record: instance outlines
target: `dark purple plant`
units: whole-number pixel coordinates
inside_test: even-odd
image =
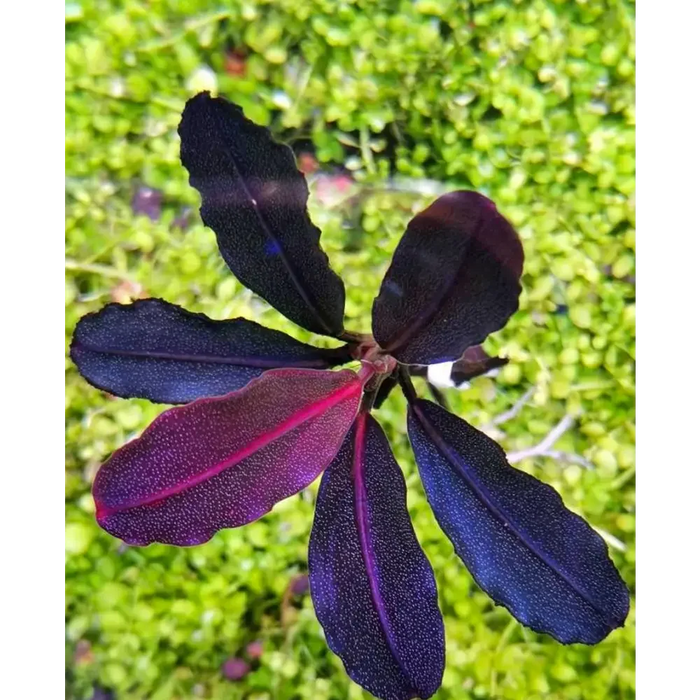
[[[430,363],[456,361],[455,372],[466,379],[503,364],[477,348],[490,333],[502,328],[518,306],[524,252],[515,231],[490,200],[475,192],[457,191],[441,197],[411,221],[395,253],[372,310],[372,336],[343,329],[344,285],[329,265],[306,209],[308,188],[289,148],[273,141],[269,132],[246,119],[238,106],[204,92],[187,102],[180,127],[182,161],[202,197],[201,218],[216,234],[223,259],[242,282],[303,328],[344,341],[338,349],[320,349],[242,318],[218,322],[154,298],[123,306],[114,303],[79,321],[70,352],[82,375],[94,386],[120,396],[184,405],[162,413],[140,437],[120,449],[99,469],[93,488],[99,525],[132,546],[159,542],[183,546],[204,543],[220,529],[248,524],[322,475],[309,549],[309,574],[312,600],[331,649],[340,656],[351,678],[376,696],[388,700],[431,697],[440,686],[444,665],[444,631],[432,569],[416,538],[407,512],[405,483],[383,431],[370,412],[399,383],[408,401],[408,432],[428,500],[442,529],[481,588],[525,625],[565,643],[597,643],[626,621],[630,597],[600,538],[581,518],[566,509],[555,489],[510,466],[500,445],[439,405],[417,397],[409,376]],[[354,360],[361,361],[361,372],[331,369]]]

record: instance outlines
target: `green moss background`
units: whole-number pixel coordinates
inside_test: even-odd
[[[438,0],[235,0],[216,4],[200,0],[83,1],[66,3],[66,129],[67,201],[66,344],[78,317],[114,299],[153,295],[221,319],[241,314],[304,339],[306,335],[241,286],[224,267],[211,232],[202,226],[195,211],[199,200],[179,162],[176,128],[184,101],[200,88],[216,89],[298,149],[313,147],[324,173],[344,166],[353,178],[350,188],[330,203],[319,179],[312,187],[311,210],[333,264],[347,284],[347,328],[368,330],[371,301],[407,221],[434,198],[429,187],[477,189],[493,198],[521,233],[527,256],[520,310],[505,329],[489,339],[486,349],[508,355],[512,362],[494,379],[480,378],[469,390],[448,395],[453,409],[478,426],[487,423],[534,386],[534,395],[517,417],[501,425],[500,441],[509,452],[536,444],[568,411],[579,418],[556,446],[588,459],[594,469],[537,457],[517,465],[556,486],[566,503],[606,534],[625,580],[634,590],[634,5],[623,0],[476,1]],[[142,430],[163,407],[113,399],[85,384],[67,359],[66,605],[68,697],[167,700],[178,698],[322,699],[366,698],[326,647],[308,595],[289,588],[306,567],[306,548],[316,487],[279,505],[274,512],[246,528],[221,532],[204,547],[128,549],[96,527],[89,488],[96,469],[111,451]],[[419,539],[435,569],[447,631],[447,668],[438,698],[565,699],[632,698],[634,694],[634,606],[626,626],[595,647],[565,646],[524,629],[480,592],[454,555],[427,506],[407,442],[402,399],[394,394],[379,414],[407,477],[411,511]],[[162,214],[155,220],[132,213],[132,196],[143,185],[163,191]],[[226,680],[220,668],[229,657],[244,657],[252,669],[241,681]],[[193,207],[190,226],[180,226],[185,207]]]

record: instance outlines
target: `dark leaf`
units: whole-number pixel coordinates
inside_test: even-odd
[[[223,397],[204,399],[162,413],[140,437],[121,448],[99,469],[93,487],[98,523],[107,531],[133,545],[160,542],[183,546],[204,543],[219,529],[241,526],[266,514],[275,503],[294,494],[310,484],[324,470],[336,454],[356,415],[364,384],[354,372],[284,369],[268,371],[239,391]]]
[[[222,255],[233,273],[247,286],[292,320],[308,330],[337,337],[343,331],[344,287],[342,281],[332,270],[319,244],[320,232],[310,220],[307,211],[308,188],[304,177],[298,170],[291,149],[274,141],[268,130],[246,119],[239,107],[221,98],[213,98],[207,93],[201,93],[188,101],[179,128],[182,161],[190,174],[190,182],[202,195],[201,215],[204,223],[215,231]]]
[[[361,412],[338,454],[322,478],[309,548],[309,570],[312,600],[330,647],[342,660],[350,677],[377,697],[387,700],[401,700],[414,697],[429,698],[440,685],[444,665],[444,629],[437,601],[436,586],[432,570],[415,536],[406,506],[406,489],[402,474],[380,425],[365,412]]]
[[[489,334],[503,327],[508,319],[517,309],[523,263],[523,249],[516,233],[490,200],[475,192],[459,191],[442,196],[411,221],[395,252],[374,304],[372,314],[373,334],[378,343],[401,362],[408,364],[432,364],[455,360],[469,347],[480,344]]]
[[[501,447],[491,439],[462,420],[427,400],[414,400],[411,405],[408,422],[409,434],[427,496],[439,523],[479,585],[499,604],[504,605],[519,621],[537,631],[548,633],[563,643],[582,642],[590,644],[599,642],[614,629],[623,625],[629,609],[629,593],[608,555],[604,541],[582,518],[566,509],[561,498],[553,488],[510,466]]]
[[[411,377],[416,376],[427,378],[428,374],[428,366],[422,365],[408,365],[407,369]]]
[[[223,395],[241,388],[270,368],[294,367],[324,369],[350,361],[349,351],[343,347],[331,351],[304,344],[286,335],[241,318],[216,322],[201,314],[196,314],[159,299],[145,299],[129,305],[112,304],[82,318],[76,328],[71,347],[71,356],[83,376],[93,385],[112,394],[127,398],[138,397],[165,403],[186,403],[199,398]]]
[[[488,356],[481,346],[474,346],[465,350],[460,359],[454,363],[451,370],[450,378],[456,387],[467,382],[476,377],[486,374],[492,370],[500,368],[508,363],[508,358],[492,357]]]

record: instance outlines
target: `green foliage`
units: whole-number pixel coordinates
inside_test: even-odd
[[[488,341],[486,349],[510,356],[511,362],[496,379],[480,378],[466,391],[449,394],[453,409],[478,426],[510,407],[531,385],[535,395],[518,417],[500,426],[502,443],[509,452],[536,444],[568,411],[580,418],[556,445],[591,460],[593,470],[540,457],[517,465],[556,486],[569,506],[626,547],[610,550],[626,581],[634,586],[634,7],[624,0],[531,1],[387,0],[233,0],[215,7],[203,0],[83,0],[66,4],[67,341],[80,315],[139,291],[221,318],[243,315],[306,340],[305,335],[245,289],[228,273],[216,250],[214,235],[197,221],[185,232],[171,225],[184,207],[199,205],[179,161],[176,128],[186,97],[201,89],[214,89],[241,104],[249,116],[291,143],[310,138],[324,167],[345,164],[357,180],[346,202],[325,206],[312,196],[311,207],[333,265],[347,281],[347,328],[368,331],[371,301],[407,221],[432,198],[386,186],[387,177],[437,180],[447,188],[473,188],[491,196],[520,232],[527,254],[521,308],[506,328]],[[221,698],[275,699],[365,698],[326,647],[308,596],[285,594],[292,579],[304,571],[315,489],[287,501],[254,525],[221,533],[201,548],[124,548],[95,525],[89,487],[97,466],[116,448],[143,429],[163,407],[112,399],[85,384],[67,359],[67,648],[69,697],[88,698],[96,685],[113,690],[119,699]],[[380,416],[409,482],[409,503],[419,538],[436,571],[447,631],[447,671],[439,698],[584,699],[634,698],[634,617],[597,647],[567,647],[522,628],[478,590],[438,528],[425,500],[405,435],[405,418],[400,396],[392,395]],[[219,671],[226,657],[242,655],[253,640],[263,640],[264,652],[243,681],[227,681]],[[132,213],[129,201],[139,183],[164,191],[163,216],[156,222]]]

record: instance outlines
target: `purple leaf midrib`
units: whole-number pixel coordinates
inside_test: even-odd
[[[192,355],[171,353],[159,351],[114,349],[92,346],[83,342],[74,341],[74,347],[79,350],[100,354],[149,359],[161,359],[186,362],[219,364],[257,368],[267,368],[271,369],[284,367],[325,369],[329,367],[329,363],[322,359],[308,360],[295,360],[271,358],[253,357],[220,356],[212,355]]]
[[[581,597],[606,624],[614,628],[619,626],[619,622],[610,617],[574,582],[561,570],[557,564],[534,543],[529,541],[489,497],[485,488],[474,475],[470,475],[452,448],[442,437],[416,403],[412,403],[410,408],[439,450],[449,463],[464,480],[484,506],[499,520],[506,526],[506,530],[518,539],[521,543],[565,582],[575,593]]]
[[[362,411],[356,420],[356,428],[354,438],[352,472],[355,519],[359,537],[362,556],[369,581],[372,602],[379,618],[380,624],[390,651],[402,673],[411,685],[411,689],[418,695],[418,690],[414,686],[411,675],[402,661],[379,588],[376,572],[377,569],[370,536],[369,516],[367,510],[367,499],[364,481],[364,469],[363,465],[366,428],[368,414]]]
[[[331,327],[326,321],[311,300],[308,294],[287,257],[280,240],[276,237],[259,208],[257,200],[253,195],[242,176],[235,157],[235,151],[232,147],[224,131],[222,131],[223,141],[228,142],[228,147],[224,152],[224,156],[230,163],[235,175],[238,179],[243,191],[252,206],[257,218],[264,233],[275,245],[280,258],[295,288],[299,294],[303,302],[327,334],[332,335]],[[273,147],[283,145],[273,142]],[[241,116],[245,121],[245,117],[241,112]],[[313,226],[313,223],[309,220],[309,224]]]

